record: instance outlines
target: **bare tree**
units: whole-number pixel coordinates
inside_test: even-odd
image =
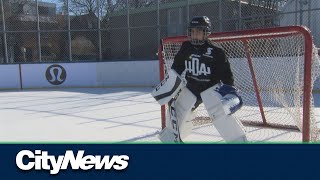
[[[127,0],[69,0],[69,13],[75,15],[81,15],[93,13],[95,14],[100,13],[100,17],[107,16],[108,13],[112,13],[116,11],[123,10],[127,9]],[[130,8],[138,8],[145,7],[156,4],[157,0],[128,0]],[[59,0],[59,1],[64,3],[67,1],[65,0]]]
[[[137,8],[148,7],[154,5],[156,5],[158,0],[133,0],[132,2],[131,0],[130,7],[133,8]]]
[[[130,9],[132,9],[146,7],[154,5],[156,5],[158,0],[129,0],[127,3],[127,0],[107,0],[107,12],[112,13],[112,12],[122,10],[127,9],[128,5]],[[126,4],[129,3],[129,5]]]
[[[114,11],[126,9],[127,5],[127,0],[107,0],[107,13],[113,13]]]
[[[103,10],[104,12],[106,8],[105,8],[107,3],[106,0],[69,0],[69,14],[78,16],[80,15],[91,14],[95,14],[99,13],[102,14]],[[65,5],[66,4],[66,0],[60,0],[61,3],[62,1]]]

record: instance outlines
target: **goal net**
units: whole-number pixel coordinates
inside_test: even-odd
[[[287,129],[302,132],[301,137],[303,141],[316,141],[320,139],[319,134],[319,129],[320,123],[316,123],[315,110],[312,89],[319,72],[319,57],[316,49],[313,43],[309,30],[304,27],[296,26],[290,26],[288,27],[282,27],[221,33],[214,33],[209,36],[209,40],[214,44],[221,47],[225,50],[232,69],[235,81],[235,86],[239,88],[242,97],[244,102],[244,106],[234,114],[245,126],[252,126],[264,128]],[[162,40],[162,45],[159,50],[160,66],[160,76],[162,80],[171,67],[174,57],[179,50],[182,43],[188,39],[184,36],[170,37]],[[197,116],[193,120],[194,127],[200,127],[211,123],[212,122],[202,104],[195,112]],[[162,121],[162,126],[165,127],[165,120],[166,106],[161,107]]]

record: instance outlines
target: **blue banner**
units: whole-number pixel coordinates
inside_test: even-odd
[[[2,144],[0,147],[0,180],[15,179],[65,179],[76,178],[76,180],[83,179],[135,179],[152,180],[156,179],[169,180],[189,180],[226,179],[224,180],[253,179],[257,180],[266,179],[270,180],[281,179],[319,180],[320,144],[241,144],[165,144],[86,144],[82,145],[76,144]]]

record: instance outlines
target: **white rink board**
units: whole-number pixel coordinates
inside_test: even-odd
[[[90,87],[113,86],[145,86],[149,87],[154,86],[160,82],[159,73],[159,62],[155,60],[149,61],[132,61],[110,62],[75,63],[33,64],[21,64],[21,74],[22,88],[38,88],[71,87]],[[9,88],[20,89],[20,82],[19,65],[0,65],[0,75],[8,78],[2,78],[0,81],[0,89],[5,89]],[[50,83],[49,80],[55,81],[59,80],[60,83]],[[64,71],[66,75],[62,75]]]
[[[20,87],[20,78],[19,69],[19,65],[0,65],[0,89],[19,89]]]
[[[161,128],[160,115],[160,107],[156,101],[150,96],[151,88],[74,88],[60,89],[42,90],[4,91],[0,91],[0,142],[159,142],[157,136]],[[260,127],[245,127],[249,140],[256,142],[262,141],[273,142],[301,142],[301,133],[296,131],[284,130],[268,129]],[[186,142],[219,142],[223,141],[213,126],[206,126],[201,129],[196,128],[191,135],[187,138]],[[320,96],[315,94],[316,108],[315,114],[318,119],[320,116]]]
[[[320,90],[320,78],[316,79],[316,80],[314,84],[314,90]]]
[[[160,82],[159,71],[159,61],[125,61],[123,62],[115,62],[101,63],[97,64],[97,85],[100,86],[154,86]]]
[[[22,84],[23,88],[30,88],[53,87],[61,87],[84,86],[91,86],[91,87],[96,85],[96,75],[95,71],[96,63],[56,63],[61,66],[65,69],[67,75],[65,80],[61,85],[56,85],[50,84],[46,78],[46,72],[47,68],[54,64],[25,64],[21,65],[22,79]]]
[[[117,86],[147,86],[149,87],[157,85],[160,81],[159,74],[159,63],[156,59],[149,61],[131,61],[109,62],[76,63],[57,63],[57,65],[61,65],[66,71],[67,76],[65,80],[62,84],[56,85],[49,83],[46,77],[46,72],[48,67],[55,64],[21,64],[22,88],[65,87],[86,87]],[[264,84],[260,83],[261,88],[268,88],[268,83],[270,79],[281,82],[286,82],[286,79],[294,77],[296,71],[287,71],[281,72],[281,78],[278,76],[270,76],[270,72],[272,72],[274,66],[278,69],[285,69],[287,65],[286,61],[290,61],[292,65],[297,66],[300,60],[297,58],[281,58],[281,60],[273,57],[274,61],[264,61],[263,58],[258,58],[259,61],[264,62],[254,68],[258,72],[256,75],[260,82],[265,82]],[[0,65],[2,77],[8,77],[1,79],[0,89],[7,88],[20,88],[19,73],[18,69],[19,65]],[[241,76],[242,71],[248,74],[249,70],[246,59],[230,59],[232,66],[237,66],[238,71],[233,70],[236,84],[243,84],[252,81],[250,76]],[[292,82],[282,84],[284,88],[293,86]],[[315,83],[315,89],[320,89],[319,80]]]

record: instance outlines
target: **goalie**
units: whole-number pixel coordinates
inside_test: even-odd
[[[192,19],[188,28],[188,41],[184,42],[175,57],[171,68],[168,72],[168,76],[153,90],[152,95],[161,105],[168,103],[168,110],[166,120],[166,126],[161,132],[159,137],[162,142],[183,142],[183,139],[189,135],[193,127],[191,120],[193,119],[193,111],[202,103],[203,103],[214,125],[224,140],[228,142],[242,142],[247,141],[245,133],[240,122],[231,115],[242,106],[242,100],[234,86],[234,81],[229,62],[223,49],[213,45],[208,40],[211,28],[211,24],[209,18],[205,16],[199,16]],[[183,73],[185,76],[185,82],[181,77]]]

